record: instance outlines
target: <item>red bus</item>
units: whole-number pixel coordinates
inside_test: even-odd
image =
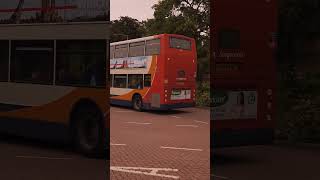
[[[211,130],[212,134],[211,143],[214,147],[218,147],[265,144],[272,143],[273,139],[275,120],[275,97],[276,75],[275,54],[274,52],[276,43],[275,39],[277,11],[275,0],[244,0],[240,1],[236,0],[216,0],[211,5],[211,19],[213,27],[211,31],[211,36],[213,65],[211,70],[212,96],[213,101],[211,111]]]
[[[133,107],[136,110],[140,111],[145,109],[158,110],[164,110],[176,108],[193,107],[195,103],[197,59],[195,40],[191,38],[180,35],[168,34],[161,34],[152,36],[112,43],[110,49],[110,78],[111,86],[110,90],[111,98],[111,104]]]

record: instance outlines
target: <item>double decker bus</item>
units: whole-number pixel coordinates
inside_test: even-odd
[[[109,56],[109,22],[104,12],[100,15],[105,17],[104,21],[95,19],[97,12],[91,12],[92,18],[86,17],[87,22],[69,22],[70,19],[77,19],[78,13],[73,14],[69,12],[75,9],[80,1],[73,2],[77,4],[70,7],[55,9],[56,5],[47,2],[35,0],[33,3],[25,4],[20,0],[20,4],[14,1],[0,3],[0,16],[4,22],[0,26],[0,133],[50,141],[66,142],[72,144],[78,152],[90,157],[108,157],[109,141],[109,114],[108,99],[109,91],[106,77],[109,73],[106,68],[106,61]],[[62,18],[63,22],[50,21],[48,12],[53,13]],[[109,9],[109,4],[104,2],[105,10]],[[8,7],[12,2],[16,7]],[[52,3],[61,1],[50,1]],[[49,8],[50,11],[44,10]]]
[[[196,80],[197,60],[195,40],[191,38],[180,35],[170,34],[161,34],[152,36],[112,43],[110,49],[110,77],[111,87],[110,91],[111,97],[111,104],[133,107],[136,110],[140,111],[145,109],[158,110],[165,110],[177,108],[191,107],[195,105]]]
[[[266,144],[272,143],[274,135],[275,115],[276,66],[275,64],[276,30],[277,9],[276,0],[217,0],[211,3],[211,19],[213,28],[211,30],[211,37],[213,65],[211,72],[212,101],[211,116],[211,143],[212,147],[219,147]]]

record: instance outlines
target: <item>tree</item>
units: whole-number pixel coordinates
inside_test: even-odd
[[[320,17],[320,0],[281,0],[280,3],[279,26],[279,49],[280,55],[279,59],[288,63],[294,63],[299,60],[298,56],[299,52],[303,49],[305,40],[312,37],[309,36],[313,34],[320,31],[320,26],[318,22]]]
[[[127,17],[121,17],[119,18],[121,19],[112,21],[111,36],[111,42],[115,42],[125,40],[128,38],[129,39],[139,38],[144,36],[145,35],[145,31],[142,23],[140,22],[136,19],[129,17],[125,16]]]

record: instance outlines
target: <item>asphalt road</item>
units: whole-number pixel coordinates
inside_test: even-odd
[[[174,179],[197,180],[206,180],[210,179],[210,164],[209,135],[210,131],[209,118],[209,110],[194,108],[189,108],[163,112],[137,112],[130,109],[115,107],[111,107],[111,180],[133,180],[137,179],[141,180]]]
[[[320,146],[314,145],[296,145],[276,144],[271,146],[260,146],[242,147],[232,148],[216,149],[216,152],[212,159],[212,179],[217,180],[320,180],[320,169],[319,165],[320,161]]]
[[[36,140],[24,139],[24,138],[1,135],[0,138],[0,179],[3,180],[105,180],[109,174],[108,169],[109,163],[104,160],[89,159],[73,152],[70,147],[57,143],[41,142]]]

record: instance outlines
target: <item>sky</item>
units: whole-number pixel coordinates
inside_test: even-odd
[[[152,6],[158,2],[158,0],[110,0],[110,6],[111,20],[113,20],[117,19],[121,16],[127,16],[140,20],[146,20],[152,18],[153,18],[153,12]]]

